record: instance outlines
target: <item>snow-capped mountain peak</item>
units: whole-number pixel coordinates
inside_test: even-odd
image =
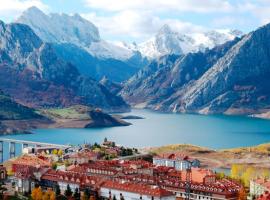
[[[92,42],[100,41],[100,37],[99,32],[96,26],[90,22],[84,19],[77,14],[71,16],[66,14],[62,14],[54,13],[47,15],[37,8],[36,7],[32,7],[23,12],[23,13],[16,21],[20,23],[26,24],[30,26],[34,30],[36,34],[46,42],[61,43],[71,43],[75,44],[79,46],[90,46]]]
[[[34,31],[42,40],[46,42],[57,43],[69,43],[74,44],[88,51],[92,55],[99,58],[113,58],[123,60],[129,59],[133,55],[133,51],[129,49],[119,46],[101,39],[98,28],[92,23],[82,17],[78,14],[71,15],[54,13],[47,15],[37,8],[36,7],[32,7],[23,12],[23,13],[17,20],[17,22],[25,24],[31,27]]]
[[[174,54],[178,55],[185,54],[192,52],[203,51],[207,48],[212,48],[216,46],[224,43],[228,41],[232,40],[236,37],[239,37],[243,35],[242,31],[226,29],[222,30],[214,30],[206,32],[202,32],[189,34],[182,34],[176,31],[172,30],[169,25],[165,24],[160,29],[155,36],[144,42],[138,45],[138,50],[145,56],[152,59],[168,54]]]

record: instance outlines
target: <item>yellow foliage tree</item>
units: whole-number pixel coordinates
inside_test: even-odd
[[[270,177],[270,173],[269,169],[263,169],[262,174],[263,178],[269,179]]]
[[[38,187],[36,187],[32,190],[31,194],[31,198],[34,200],[38,199],[37,198],[38,191]]]
[[[41,187],[35,187],[32,191],[31,196],[33,200],[43,200],[43,193]]]
[[[54,192],[52,192],[50,196],[50,199],[48,200],[55,200],[56,198],[56,196]]]
[[[52,152],[52,154],[57,155],[58,154],[58,150],[56,149],[55,148]]]
[[[231,177],[234,179],[240,179],[243,172],[243,166],[237,164],[233,164],[231,168]]]
[[[42,200],[50,200],[50,196],[48,192],[45,192],[43,195],[43,196]]]
[[[248,167],[242,175],[241,179],[242,179],[243,182],[246,187],[249,187],[250,180],[253,178],[255,178],[256,174],[256,172],[254,168],[252,167]]]
[[[58,156],[62,156],[63,154],[63,152],[61,148],[58,152]]]

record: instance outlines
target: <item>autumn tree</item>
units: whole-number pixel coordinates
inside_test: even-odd
[[[90,200],[96,200],[96,199],[94,195],[91,195],[89,199]]]
[[[58,156],[62,156],[63,154],[63,150],[61,148],[58,152]]]
[[[238,193],[238,200],[246,200],[247,198],[246,192],[243,186]]]
[[[52,154],[57,155],[58,154],[58,150],[56,149],[55,148],[52,152]]]
[[[90,196],[90,191],[87,187],[84,191],[83,198],[83,200],[89,200]]]
[[[244,172],[242,175],[241,179],[246,187],[249,187],[250,180],[253,178],[255,178],[256,174],[255,172],[256,172],[254,168],[252,167],[248,167]]]
[[[234,179],[240,179],[243,172],[243,168],[245,168],[241,165],[237,164],[233,164],[231,168],[231,177]]]
[[[31,198],[34,200],[43,200],[43,193],[41,187],[35,186],[36,187],[32,190],[31,194]]]

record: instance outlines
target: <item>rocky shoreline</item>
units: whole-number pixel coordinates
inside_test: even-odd
[[[27,134],[32,133],[31,130],[42,128],[42,129],[51,128],[96,128],[122,126],[128,126],[132,124],[121,119],[121,117],[114,116],[104,113],[100,110],[92,110],[88,107],[84,106],[75,106],[67,109],[61,109],[52,111],[40,111],[40,114],[45,118],[36,119],[14,120],[0,120],[0,135],[17,134]],[[63,114],[58,114],[61,113],[67,112],[68,117]],[[71,113],[69,113],[65,110],[67,110]]]

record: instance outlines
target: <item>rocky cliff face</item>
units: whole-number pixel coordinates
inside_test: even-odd
[[[167,57],[153,63],[133,77],[127,84],[122,92],[122,96],[129,102],[134,105],[141,106],[158,110],[180,112],[220,113],[237,114],[250,114],[264,112],[270,108],[270,94],[268,77],[270,76],[270,53],[269,49],[270,33],[270,25],[266,25],[253,32],[252,32],[241,38],[207,51],[189,54],[174,59]],[[152,72],[149,68],[153,68]],[[143,94],[142,97],[138,94]]]
[[[108,77],[111,80],[118,82],[124,81],[128,79],[138,71],[138,68],[137,68],[127,61],[126,62],[112,58],[102,59],[97,58],[91,55],[85,50],[75,45],[71,44],[53,44],[55,51],[59,57],[71,63],[77,67],[78,71],[82,74],[93,78],[99,80],[104,76]],[[137,62],[138,66],[141,65]],[[137,61],[140,59],[136,59]]]
[[[74,65],[68,63],[57,55],[52,45],[47,43],[43,43],[40,39],[28,26],[21,24],[5,24],[1,21],[0,28],[0,72],[1,80],[0,89],[7,93],[23,104],[36,107],[43,107],[66,106],[78,103],[100,107],[106,110],[125,110],[129,107],[121,98],[112,94],[103,86],[93,79],[82,76]]]

